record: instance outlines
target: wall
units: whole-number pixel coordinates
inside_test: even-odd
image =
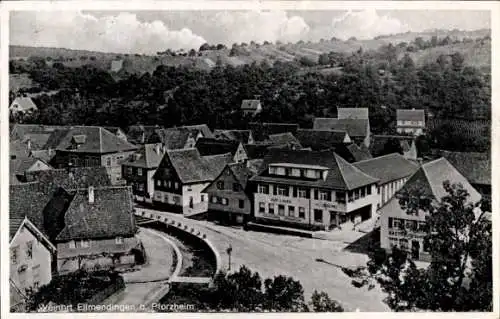
[[[251,212],[251,203],[248,197],[243,190],[237,192],[233,191],[233,184],[236,183],[241,187],[241,186],[230,169],[226,168],[218,178],[208,186],[206,192],[208,196],[208,210],[219,211],[243,214],[249,215]],[[224,205],[220,203],[212,203],[212,196],[215,196],[228,199],[228,205]],[[216,186],[219,181],[224,183],[224,188],[220,189]],[[239,208],[239,200],[244,200],[244,208]]]
[[[209,182],[202,183],[198,183],[194,184],[182,185],[182,197],[183,213],[197,213],[206,212],[208,208],[208,195],[202,192],[209,184]],[[193,207],[190,207],[191,199],[192,197],[193,203],[192,201]]]
[[[18,247],[18,262],[14,265],[10,259],[10,278],[21,291],[34,285],[35,281],[34,274],[35,274],[34,267],[39,265],[38,271],[39,275],[38,279],[39,287],[50,282],[52,278],[52,273],[51,264],[52,256],[50,252],[35,236],[29,229],[23,226],[22,231],[20,230],[10,244],[10,248]],[[33,254],[31,259],[28,259],[26,255],[27,245],[29,241],[33,241]],[[24,272],[24,282],[20,282],[22,277],[18,272],[18,268],[22,265],[28,266]]]
[[[234,156],[233,161],[236,162],[243,162],[248,159],[247,155],[242,144],[240,143]]]
[[[381,207],[386,203],[393,197],[394,197],[395,193],[401,189],[406,181],[408,180],[408,177],[405,177],[405,178],[397,180],[392,181],[381,185],[378,188],[380,193],[379,196],[379,202],[378,200],[379,207]]]
[[[136,152],[134,151],[125,152],[106,154],[101,156],[101,166],[106,167],[109,175],[110,175],[112,183],[115,184],[122,182],[122,173],[121,162]],[[110,160],[110,165],[108,165],[108,160]]]

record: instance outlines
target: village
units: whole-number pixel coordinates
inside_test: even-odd
[[[197,236],[214,251],[216,268],[233,269],[245,264],[264,274],[273,275],[279,270],[300,279],[308,294],[321,287],[351,310],[386,311],[379,290],[360,293],[350,286],[349,279],[330,266],[323,264],[314,267],[321,270],[320,278],[308,265],[320,259],[351,267],[366,263],[366,253],[348,249],[368,237],[376,239],[376,246],[389,251],[395,246],[408,252],[413,260],[424,263],[432,261],[424,239],[427,230],[425,216],[408,214],[400,204],[397,192],[416,187],[437,200],[446,195],[443,182],[461,184],[470,196],[466,199],[475,205],[491,195],[491,163],[489,154],[436,150],[432,156],[420,157],[416,139],[426,134],[429,115],[422,109],[397,109],[393,135],[376,135],[371,133],[369,108],[337,108],[337,117],[316,117],[310,129],[291,123],[250,122],[249,129],[232,130],[209,127],[205,124],[171,127],[140,125],[121,127],[15,124],[10,125],[10,156],[9,229],[11,304],[11,309],[22,310],[28,294],[51,282],[54,277],[84,269],[95,271],[110,268],[122,270],[126,288],[119,297],[107,294],[108,302],[138,304],[151,301],[151,289],[160,297],[166,293],[166,280],[173,276],[176,258],[162,256],[177,250],[175,236],[147,226],[151,222],[163,221],[176,229]],[[263,110],[259,99],[241,101],[241,112],[251,119]],[[18,97],[10,107],[11,112],[27,112],[36,107],[29,97]],[[135,300],[126,293],[143,289],[145,294]],[[192,259],[193,268],[199,259]]]

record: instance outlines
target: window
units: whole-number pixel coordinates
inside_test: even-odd
[[[76,248],[76,244],[75,241],[72,240],[72,242],[71,240],[68,244],[70,249],[74,249]]]
[[[144,184],[140,183],[138,185],[138,190],[141,192],[145,191],[144,190]]]
[[[377,187],[377,194],[380,194],[380,187]]]
[[[305,208],[303,207],[299,207],[299,218],[305,219],[303,218],[305,218]]]
[[[27,245],[26,252],[26,258],[29,260],[31,260],[33,256],[33,241],[30,241],[25,244]]]
[[[276,173],[278,175],[286,175],[286,171],[284,167],[278,167]]]
[[[366,190],[364,187],[360,189],[360,194],[361,192],[360,196],[361,198],[365,197],[366,193],[365,195],[366,191]]]
[[[233,191],[235,192],[239,192],[240,190],[240,184],[236,183],[233,183]]]
[[[239,208],[244,208],[244,200],[241,200],[240,198],[239,203]]]
[[[293,206],[288,206],[288,216],[293,217],[295,217],[295,207]]]
[[[258,185],[258,193],[264,194],[268,194],[269,193],[269,189],[268,185]]]
[[[115,239],[115,243],[119,245],[119,244],[123,244],[123,237],[116,237]]]
[[[16,264],[18,263],[19,253],[19,247],[17,246],[12,248],[11,249],[11,260],[12,264]]]
[[[277,173],[277,168],[272,166],[270,166],[269,169],[269,174],[272,175],[276,175]]]
[[[360,190],[358,189],[356,190],[354,190],[354,199],[356,200],[360,198]]]
[[[260,213],[264,213],[265,211],[265,203],[261,202],[259,204],[259,211]]]
[[[336,192],[336,200],[338,203],[342,203],[345,204],[346,202],[346,196],[345,192]]]
[[[111,159],[109,156],[106,160],[106,166],[109,166],[107,167],[111,166]]]
[[[307,198],[307,190],[305,189],[299,189],[298,192],[299,198]]]
[[[272,203],[270,203],[268,207],[268,213],[270,214],[274,214],[274,204]]]
[[[327,191],[320,191],[319,194],[319,198],[320,200],[329,201],[331,200],[331,193]]]
[[[226,198],[222,198],[222,204],[224,205],[228,205],[228,199]]]
[[[404,250],[408,250],[408,240],[403,238],[399,240],[400,248]]]
[[[316,174],[314,170],[310,169],[309,169],[307,170],[306,171],[306,177],[309,178],[315,178],[316,176]]]
[[[395,237],[389,237],[390,246],[393,247],[397,247],[398,245],[398,239]]]
[[[323,220],[323,211],[318,209],[314,209],[314,221],[317,222],[322,222]]]
[[[288,187],[281,186],[277,186],[277,194],[281,196],[287,196],[289,195],[289,191]]]
[[[369,186],[367,186],[366,194],[369,195],[373,194],[372,193],[372,189],[371,185]]]
[[[348,202],[353,202],[354,200],[354,193],[353,191],[349,191],[348,196]]]
[[[133,173],[132,167],[127,167],[127,173],[128,175],[132,175]]]
[[[174,183],[174,188],[177,189],[179,188],[179,183],[177,182]]]
[[[138,174],[138,176],[142,176],[143,174],[142,168],[138,168],[137,170]]]
[[[283,216],[285,215],[285,206],[283,205],[278,205],[278,215]]]
[[[161,186],[161,181],[160,180],[156,180],[156,184],[157,186]]]
[[[393,226],[393,219],[394,218],[390,217],[388,219],[388,228],[392,228]]]
[[[81,240],[80,242],[80,246],[83,248],[87,248],[91,245],[90,244],[88,240]]]
[[[222,190],[224,189],[224,182],[222,181],[218,181],[216,185],[217,189]]]
[[[212,204],[213,203],[217,203],[218,201],[218,200],[217,196],[212,196],[211,199]]]
[[[294,168],[292,168],[291,173],[290,175],[294,177],[300,177],[301,175],[300,169]]]
[[[205,198],[204,194],[201,194],[201,202],[204,202],[204,198]]]

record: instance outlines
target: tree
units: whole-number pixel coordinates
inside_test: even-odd
[[[196,56],[197,53],[196,50],[192,49],[189,51],[189,56],[192,57]]]
[[[344,310],[342,306],[336,301],[331,299],[330,298],[327,293],[323,292],[319,292],[315,290],[312,295],[311,299],[311,303],[310,303],[314,312],[343,312]]]
[[[210,50],[210,45],[207,43],[205,43],[201,45],[199,49],[199,51],[203,51]]]
[[[357,270],[353,276],[361,280],[360,287],[375,279],[387,294],[386,303],[394,310],[399,311],[419,309],[437,311],[492,311],[492,291],[491,222],[486,217],[484,212],[478,213],[476,205],[468,203],[469,193],[459,184],[451,184],[446,180],[443,184],[446,194],[439,200],[432,197],[420,186],[405,190],[397,194],[401,207],[410,215],[420,215],[426,217],[424,248],[429,253],[431,262],[427,268],[417,268],[410,255],[396,247],[389,254],[382,250],[372,254],[366,268]]]
[[[303,288],[299,281],[297,281],[290,277],[280,275],[271,279],[269,278],[265,280],[264,285],[265,289],[264,298],[264,307],[267,309],[279,311],[301,311],[305,309]]]

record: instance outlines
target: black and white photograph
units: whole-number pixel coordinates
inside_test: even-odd
[[[2,161],[9,161],[2,198],[9,216],[4,238],[2,272],[8,272],[8,313],[166,313],[485,312],[493,318],[499,302],[493,284],[499,263],[494,248],[492,184],[493,119],[492,104],[492,52],[497,4],[478,2],[477,8],[461,9],[457,2],[438,9],[431,6],[408,9],[400,6],[315,7],[314,1],[297,9],[262,4],[261,8],[170,9],[164,5],[132,10],[60,9],[54,4],[44,10],[16,10],[14,5],[6,6],[8,21],[1,21],[9,42],[2,38],[3,59],[8,57],[8,82],[2,81],[4,119],[8,119],[8,148],[2,144]]]

